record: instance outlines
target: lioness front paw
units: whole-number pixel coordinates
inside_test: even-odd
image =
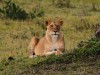
[[[35,55],[30,55],[29,58],[38,57]]]
[[[29,58],[33,58],[34,56],[35,55],[30,55]]]
[[[64,54],[60,51],[57,51],[56,50],[55,55],[61,55]]]

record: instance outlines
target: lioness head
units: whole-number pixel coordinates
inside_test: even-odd
[[[58,35],[61,27],[63,23],[63,22],[64,21],[60,20],[55,21],[47,20],[44,22],[46,23],[47,31],[50,35]]]

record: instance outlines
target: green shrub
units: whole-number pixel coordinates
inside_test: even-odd
[[[52,0],[52,3],[56,5],[56,6],[62,8],[60,7],[65,7],[70,8],[71,6],[71,0],[56,0],[56,2]]]
[[[74,52],[76,57],[84,57],[93,56],[100,55],[100,39],[94,38],[92,38],[86,42],[81,42],[78,44],[78,48],[77,49],[76,48]]]
[[[36,6],[36,7],[32,9],[32,10],[29,14],[29,18],[34,19],[32,18],[40,17],[44,16],[44,11],[42,7],[38,6]]]
[[[7,1],[5,1],[5,5],[6,3],[5,7],[4,7],[1,9],[0,10],[1,13],[5,15],[5,17],[7,17],[13,19],[18,19],[23,20],[27,18],[28,16],[28,14],[24,11],[26,10],[21,9],[19,6],[14,3],[11,2],[11,0]]]
[[[43,8],[39,7],[41,6],[36,6],[35,9],[34,7],[30,13],[26,13],[26,11],[25,10],[21,8],[17,5],[16,4],[11,2],[11,0],[7,1],[7,0],[5,2],[5,7],[1,8],[0,9],[0,13],[2,13],[4,17],[10,18],[11,19],[15,19],[24,20],[28,18],[32,19],[37,17],[41,17],[44,16],[44,12]]]

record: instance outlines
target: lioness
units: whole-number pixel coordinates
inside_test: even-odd
[[[60,31],[61,25],[62,27],[63,21],[61,20],[54,21],[48,20],[46,21],[45,22],[46,28],[47,28],[45,36],[38,40],[39,39],[34,36],[33,38],[32,38],[28,47],[29,49],[29,58],[31,58],[35,55],[36,56],[47,56],[53,54],[58,55],[63,54],[64,49],[65,51],[65,47],[64,38],[62,32]]]

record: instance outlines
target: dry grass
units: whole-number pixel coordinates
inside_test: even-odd
[[[34,0],[26,1],[28,0],[23,1],[19,0],[16,0],[12,1],[17,3],[15,4],[22,6],[20,7],[24,9],[28,12],[32,10],[31,9],[35,6],[39,4],[39,5],[43,7],[45,14],[45,16],[40,18],[36,18],[32,20],[28,20],[22,21],[6,19],[0,19],[0,49],[1,55],[0,53],[0,58],[5,58],[9,56],[18,56],[23,54],[23,56],[27,56],[27,47],[31,38],[35,33],[38,37],[42,37],[42,36],[45,32],[46,31],[42,28],[43,22],[45,19],[50,18],[55,19],[56,17],[60,17],[64,20],[64,24],[61,30],[64,34],[66,47],[66,52],[69,52],[73,50],[71,49],[74,49],[80,41],[85,41],[92,37],[94,33],[95,27],[95,26],[98,22],[99,24],[100,14],[99,12],[94,12],[89,10],[83,9],[81,8],[84,8],[82,2],[78,3],[73,1],[72,4],[73,6],[74,4],[75,8],[57,8],[56,6],[52,5],[51,1],[45,0],[44,1],[42,0],[38,1]],[[90,9],[91,5],[88,4],[87,8]]]

